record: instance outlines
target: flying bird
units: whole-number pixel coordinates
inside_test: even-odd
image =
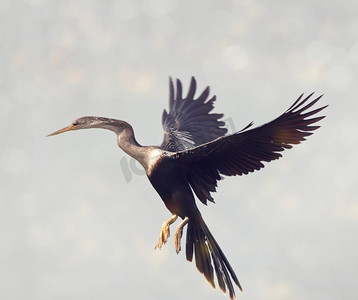
[[[274,120],[256,128],[252,128],[252,122],[242,130],[229,135],[222,120],[223,114],[211,113],[217,96],[209,97],[209,86],[196,98],[196,80],[192,76],[188,93],[184,97],[181,80],[176,80],[176,89],[171,78],[169,80],[169,111],[163,110],[162,121],[164,136],[160,146],[142,146],[136,140],[132,126],[125,121],[101,117],[87,116],[77,119],[68,126],[48,135],[52,136],[68,131],[91,128],[101,128],[111,130],[116,134],[118,146],[142,165],[151,183],[172,215],[161,227],[158,243],[154,247],[160,249],[167,241],[170,234],[170,226],[179,216],[182,220],[175,230],[174,239],[175,249],[178,254],[181,250],[181,240],[184,226],[187,226],[185,247],[187,260],[191,262],[195,256],[196,268],[202,273],[214,289],[215,287],[214,276],[218,285],[225,294],[227,290],[231,299],[235,299],[234,283],[242,291],[239,280],[225,255],[204,221],[196,203],[195,196],[204,204],[214,201],[212,194],[216,191],[217,183],[225,176],[230,176],[247,174],[263,168],[265,163],[281,157],[281,152],[303,141],[321,126],[312,125],[325,117],[316,115],[327,106],[311,109],[322,96],[312,100],[313,93],[306,97],[302,95],[282,114]]]

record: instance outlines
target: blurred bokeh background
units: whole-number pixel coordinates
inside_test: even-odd
[[[0,0],[0,115],[1,119],[0,174],[0,299],[87,299],[229,299],[218,290],[213,291],[193,263],[186,262],[184,253],[175,254],[172,237],[162,251],[153,251],[162,222],[169,217],[169,213],[143,173],[117,147],[114,134],[103,130],[78,131],[46,139],[48,133],[68,125],[75,117],[94,115],[123,119],[132,124],[139,142],[145,145],[160,144],[162,138],[161,113],[167,106],[169,76],[181,79],[186,90],[192,75],[196,76],[200,91],[209,84],[218,98],[215,111],[224,113],[230,130],[239,130],[253,120],[257,126],[271,120],[287,109],[302,92],[324,94],[320,104],[330,104],[319,130],[304,143],[285,153],[282,159],[271,163],[264,169],[249,176],[230,178],[220,182],[215,204],[199,207],[208,225],[229,259],[243,285],[244,293],[237,292],[239,299],[358,299],[358,204],[357,105],[358,83],[358,2],[354,0],[340,1],[270,1],[258,0],[240,1],[90,0]]]

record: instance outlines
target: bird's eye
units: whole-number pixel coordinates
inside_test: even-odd
[[[72,126],[78,126],[79,124],[79,122],[78,121],[74,121],[72,124]]]

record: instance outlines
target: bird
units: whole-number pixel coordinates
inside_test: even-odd
[[[207,226],[197,206],[196,198],[205,205],[214,201],[212,193],[216,192],[217,183],[226,176],[245,175],[263,169],[265,163],[278,159],[282,156],[281,152],[303,141],[321,126],[314,124],[326,117],[316,115],[328,105],[313,109],[312,106],[316,104],[323,95],[312,100],[313,92],[307,96],[301,95],[287,110],[274,120],[253,128],[253,121],[239,131],[229,134],[223,119],[223,114],[212,112],[216,96],[209,96],[211,88],[207,87],[196,97],[197,84],[193,75],[186,95],[183,95],[183,86],[180,80],[169,77],[169,110],[164,110],[162,115],[163,141],[159,146],[143,146],[137,142],[132,126],[123,120],[92,116],[87,116],[76,119],[68,126],[47,135],[52,136],[69,131],[92,128],[108,129],[117,135],[117,144],[122,150],[141,164],[149,180],[172,215],[161,227],[158,241],[155,247],[161,249],[170,236],[170,227],[179,217],[181,221],[175,230],[174,239],[175,250],[178,254],[181,250],[181,242],[184,227],[187,226],[185,247],[186,259],[191,262],[195,258],[195,265],[214,289],[215,281],[224,293],[228,291],[230,299],[236,299],[234,284],[242,291],[240,282],[224,253]]]

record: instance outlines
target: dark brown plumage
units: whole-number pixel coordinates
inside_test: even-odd
[[[179,217],[183,219],[175,231],[174,239],[176,251],[181,251],[181,240],[183,228],[187,225],[186,242],[186,258],[191,262],[195,256],[196,267],[215,288],[215,275],[220,289],[224,292],[228,291],[231,299],[235,298],[234,283],[241,289],[239,281],[223,252],[207,227],[196,205],[194,193],[203,204],[214,200],[211,194],[216,191],[217,182],[222,179],[222,175],[230,176],[247,174],[264,167],[264,163],[281,157],[281,152],[303,141],[320,126],[313,125],[325,116],[315,116],[327,106],[314,109],[310,109],[321,97],[311,100],[312,94],[304,98],[302,94],[287,111],[274,120],[259,127],[253,128],[251,123],[239,132],[229,135],[221,119],[224,115],[211,113],[216,96],[209,99],[209,88],[207,88],[195,99],[196,82],[193,76],[187,95],[183,97],[181,81],[176,80],[176,92],[172,79],[169,85],[169,112],[164,110],[162,118],[164,132],[163,143],[159,146],[142,146],[136,141],[132,127],[124,121],[99,117],[83,117],[76,120],[69,126],[49,135],[53,135],[72,130],[91,128],[104,128],[116,133],[118,146],[142,164],[150,181],[173,216],[163,224],[156,248],[160,248],[166,243],[169,236],[169,226]]]

